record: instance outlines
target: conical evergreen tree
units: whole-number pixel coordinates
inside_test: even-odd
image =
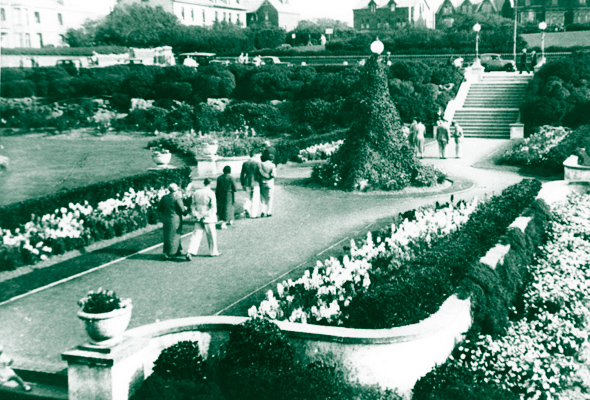
[[[413,177],[421,168],[402,133],[400,120],[398,112],[390,97],[385,68],[375,55],[366,62],[361,81],[362,86],[361,95],[355,108],[356,119],[349,130],[342,146],[326,165],[321,167],[324,171],[323,175],[334,175],[334,185],[344,189],[364,189],[399,190],[409,186]]]

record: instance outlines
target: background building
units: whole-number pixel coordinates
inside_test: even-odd
[[[429,28],[435,28],[435,11],[426,0],[364,0],[353,9],[354,19],[354,29],[361,31],[384,29],[388,28],[397,29],[407,26],[423,26]]]
[[[111,12],[117,0],[0,0],[0,20],[1,46],[9,48],[14,47],[31,47],[38,48],[46,46],[58,46],[63,44],[61,35],[71,28],[78,28],[88,19],[95,19],[105,16]]]
[[[296,28],[301,18],[299,12],[293,8],[289,1],[290,0],[246,0],[247,14],[247,25],[250,26],[264,24],[268,24],[282,28],[288,31],[290,31]]]
[[[244,0],[119,0],[117,4],[122,5],[137,3],[154,7],[160,6],[166,11],[175,14],[182,24],[193,26],[210,26],[217,22],[229,22],[241,26],[246,26],[246,9],[244,5]]]

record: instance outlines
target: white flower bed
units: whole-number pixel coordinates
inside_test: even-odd
[[[267,294],[267,298],[257,307],[253,306],[249,311],[249,315],[294,322],[342,325],[347,317],[342,311],[360,293],[364,292],[371,283],[369,272],[373,261],[379,258],[393,257],[392,265],[400,264],[413,258],[417,252],[428,249],[435,240],[450,233],[466,222],[479,201],[474,200],[467,204],[462,203],[458,206],[451,205],[440,209],[428,208],[418,210],[414,221],[404,220],[398,227],[392,226],[392,236],[374,242],[370,231],[360,247],[352,240],[350,254],[344,256],[341,261],[333,257],[323,262],[318,261],[316,267],[305,272],[304,276],[295,281],[289,280],[277,285],[276,296],[271,289]]]
[[[333,153],[337,151],[343,143],[343,140],[335,141],[335,142],[313,145],[305,149],[300,150],[298,157],[301,162],[316,160],[326,159],[330,157]]]
[[[572,387],[576,379],[576,373],[580,367],[577,358],[588,343],[588,324],[590,317],[587,300],[590,294],[590,195],[571,195],[567,201],[553,206],[555,218],[548,242],[543,248],[536,265],[531,266],[532,282],[524,291],[524,316],[521,320],[511,323],[506,335],[496,339],[482,334],[473,342],[466,341],[459,349],[461,355],[453,361],[461,368],[473,371],[487,382],[492,382],[521,394],[522,398],[538,399],[545,395],[547,399],[557,399],[560,391]]]
[[[109,199],[98,204],[95,210],[86,202],[79,204],[70,203],[68,208],[64,207],[57,209],[53,213],[38,217],[28,222],[21,228],[10,230],[0,228],[0,249],[20,248],[29,253],[32,260],[46,260],[50,254],[54,254],[54,249],[46,242],[66,238],[74,239],[91,236],[83,221],[91,219],[98,220],[110,220],[116,217],[119,212],[152,207],[166,192],[166,188],[136,191],[132,188],[120,198]]]

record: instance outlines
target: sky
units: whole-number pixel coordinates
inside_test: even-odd
[[[360,0],[290,0],[291,5],[298,9],[301,14],[301,19],[308,19],[327,18],[339,20],[348,23],[349,26],[352,26],[353,18],[352,8],[360,2]]]

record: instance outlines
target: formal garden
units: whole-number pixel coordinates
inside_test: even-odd
[[[202,343],[185,340],[165,349],[155,361],[153,372],[135,393],[135,399],[207,399],[399,399],[408,394],[348,380],[346,366],[332,359],[310,361],[302,357],[273,320],[333,327],[376,330],[410,326],[433,316],[450,296],[471,302],[472,325],[449,359],[419,380],[413,390],[413,399],[560,399],[586,395],[590,388],[586,373],[589,310],[586,306],[590,195],[570,195],[566,201],[548,204],[538,196],[543,185],[537,179],[525,179],[493,196],[417,208],[400,214],[389,228],[366,232],[365,240],[351,242],[339,255],[320,260],[298,278],[282,281],[248,312],[250,320],[232,330],[220,353],[203,358]],[[319,187],[347,192],[396,191],[412,186],[435,187],[447,179],[442,172],[419,161],[408,147],[404,124],[416,118],[432,125],[464,79],[456,67],[408,63],[386,64],[373,55],[363,67],[263,69],[236,65],[189,69],[184,67],[84,69],[74,76],[58,68],[6,70],[2,85],[2,121],[4,135],[16,135],[31,131],[59,132],[90,127],[97,136],[129,131],[154,135],[147,147],[159,146],[190,160],[206,142],[217,141],[222,157],[244,156],[270,138],[277,148],[278,162],[320,160],[310,178]],[[149,172],[84,186],[3,206],[0,213],[0,270],[13,270],[157,223],[156,205],[171,181],[184,187],[192,180],[190,167]],[[540,177],[561,175],[565,159],[588,145],[588,129],[582,111],[588,104],[586,55],[580,56],[544,66],[530,84],[522,111],[524,123],[534,128],[530,135],[500,156],[498,163],[520,166]],[[496,245],[510,248],[494,268],[482,261]],[[534,113],[530,110],[543,106],[557,113]]]

